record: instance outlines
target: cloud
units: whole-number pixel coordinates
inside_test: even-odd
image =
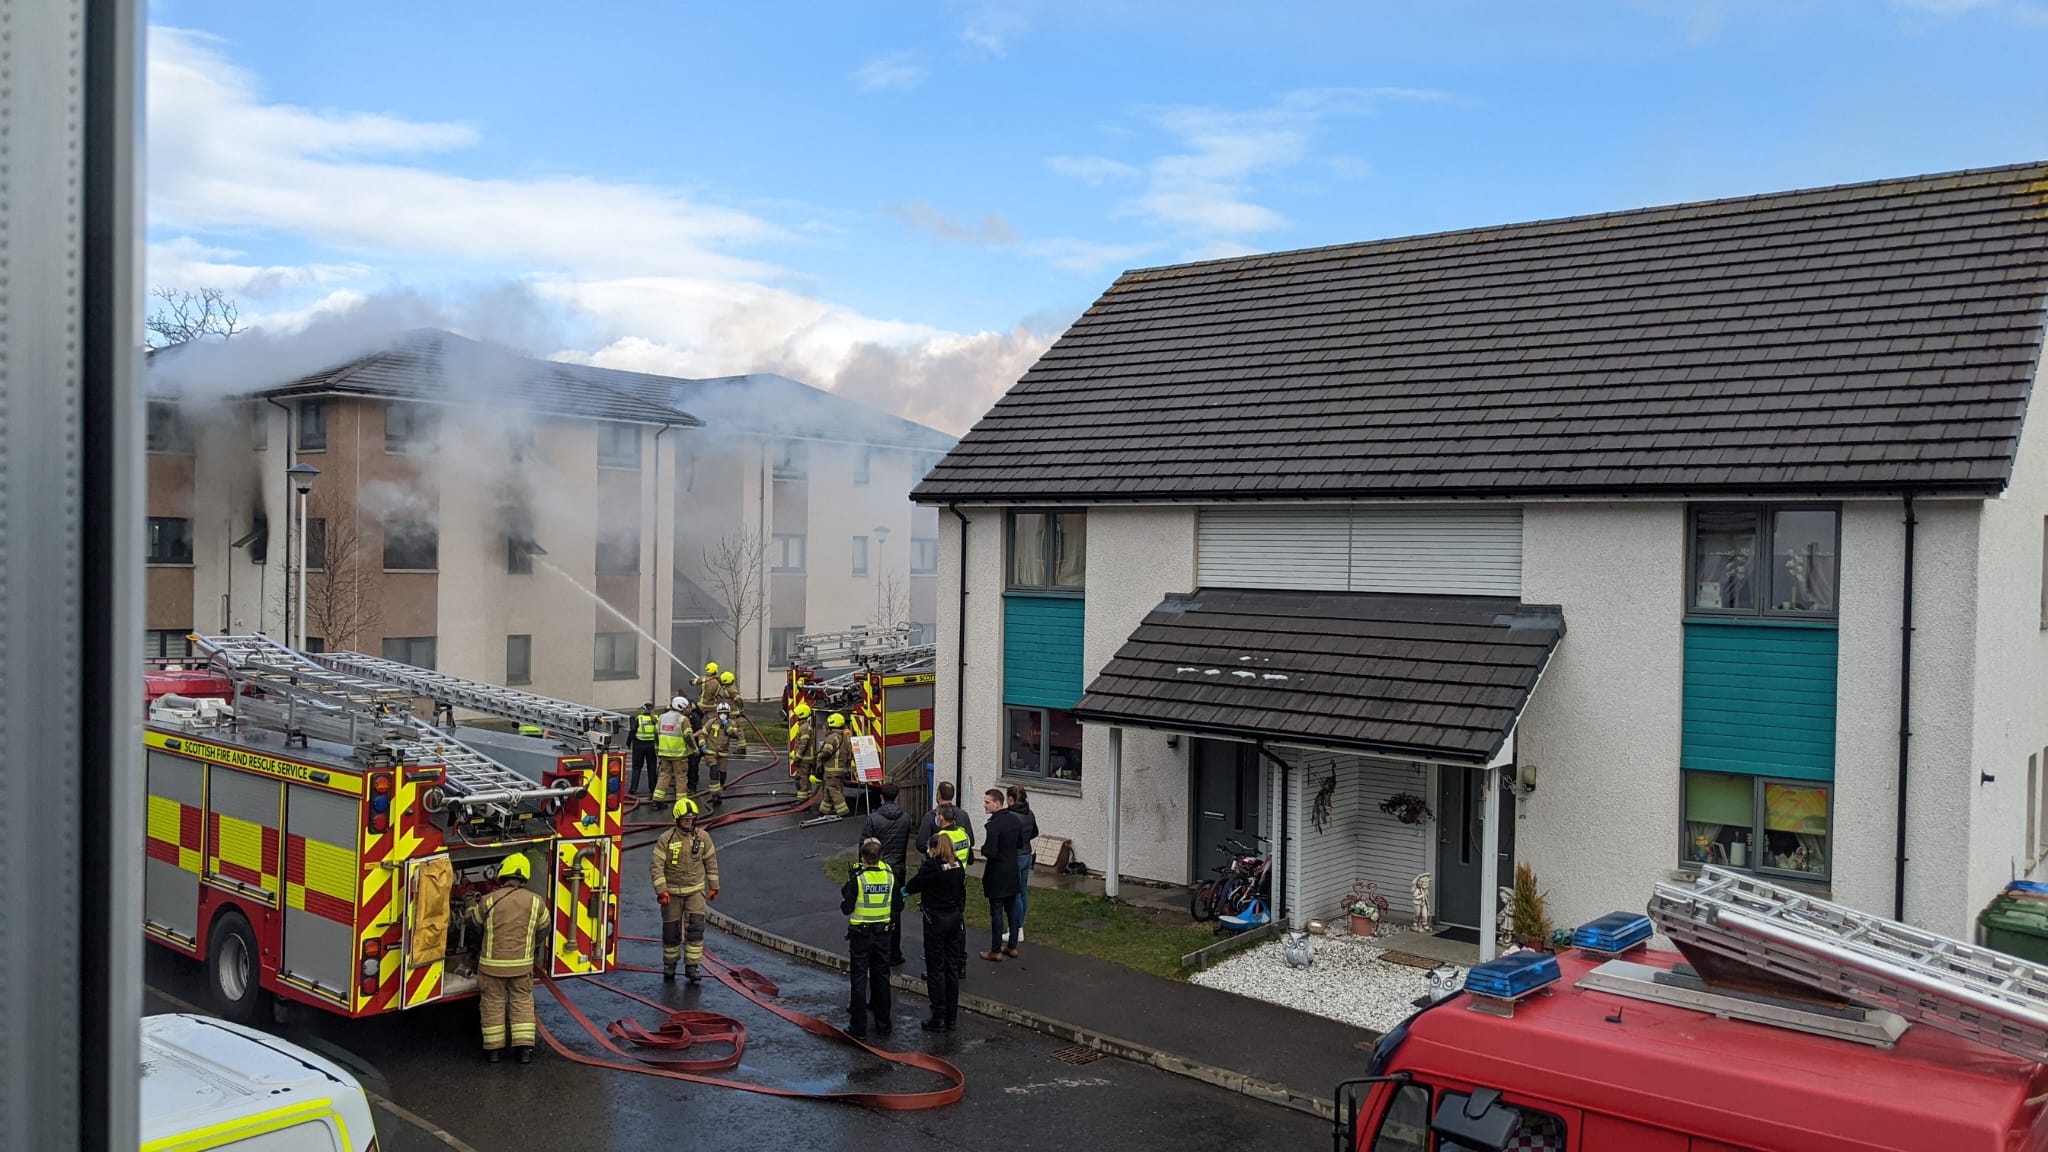
[[[1056,173],[1093,186],[1099,186],[1110,181],[1135,179],[1142,171],[1134,165],[1101,157],[1053,156],[1047,159],[1046,164]]]
[[[925,71],[901,53],[875,57],[869,60],[851,75],[854,80],[863,90],[874,91],[907,90],[917,87],[924,77]]]
[[[942,241],[968,244],[976,246],[1006,247],[1015,243],[1017,238],[1014,230],[1005,217],[995,213],[986,214],[978,221],[963,221],[955,215],[941,211],[922,199],[904,205],[892,206],[887,211],[913,229],[928,233]]]
[[[1020,247],[1025,253],[1067,270],[1093,278],[1108,270],[1121,270],[1136,266],[1141,259],[1158,250],[1160,246],[1152,243],[1107,244],[1069,238],[1051,238],[1027,242]]]
[[[2024,24],[2048,27],[2048,5],[2017,0],[1890,0],[1894,7],[1925,14],[1938,18],[1956,18],[1980,12]]]
[[[146,253],[150,286],[189,290],[218,288],[248,300],[260,301],[296,292],[361,281],[373,273],[371,266],[358,262],[271,266],[242,262],[243,251],[206,245],[189,236],[180,236],[164,242],[150,244]]]
[[[1031,22],[1031,14],[1024,0],[1008,0],[1004,3],[986,3],[974,5],[964,20],[960,32],[962,39],[996,56],[1005,56],[1010,43],[1027,30]]]

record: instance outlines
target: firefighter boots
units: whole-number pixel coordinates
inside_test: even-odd
[[[530,1046],[523,1046],[516,1049],[516,1059],[517,1063],[524,1065],[532,1063],[534,1055],[534,1049]]]
[[[673,963],[663,965],[662,978],[665,983],[673,983],[676,977],[676,970]]]
[[[684,972],[686,983],[693,985],[700,983],[702,978],[702,971],[700,967],[695,965],[687,965]]]
[[[500,1062],[502,1057],[502,1049],[490,1049],[485,1051],[485,1060],[487,1063],[496,1064]]]

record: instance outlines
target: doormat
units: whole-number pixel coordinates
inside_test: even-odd
[[[1377,959],[1394,964],[1429,970],[1438,967],[1442,962],[1414,954],[1400,951],[1387,951],[1380,954]]]
[[[1477,945],[1479,941],[1479,935],[1476,929],[1457,926],[1448,926],[1441,929],[1434,934],[1437,938],[1450,940],[1462,943]]]

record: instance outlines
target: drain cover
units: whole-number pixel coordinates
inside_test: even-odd
[[[1075,1045],[1055,1051],[1051,1054],[1053,1059],[1072,1065],[1084,1065],[1101,1059],[1103,1055],[1101,1051],[1085,1045]]]

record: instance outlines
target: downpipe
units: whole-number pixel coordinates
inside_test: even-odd
[[[1903,494],[1904,515],[1900,677],[1898,713],[1899,719],[1896,783],[1896,832],[1894,921],[1906,922],[1905,896],[1908,855],[1908,795],[1911,728],[1911,676],[1914,629],[1913,610],[1916,520],[1913,493]]]
[[[966,708],[966,617],[968,588],[967,571],[969,519],[960,513],[956,504],[947,504],[947,510],[958,520],[960,532],[957,625],[956,703],[955,718],[956,751],[954,779],[956,802],[963,798],[960,793],[964,785],[964,716]]]

